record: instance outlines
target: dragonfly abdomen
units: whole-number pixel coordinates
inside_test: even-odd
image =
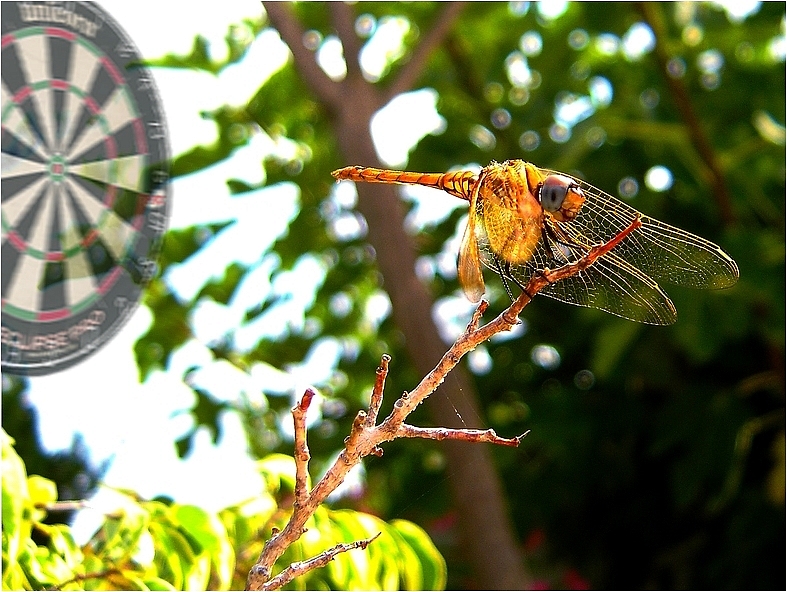
[[[448,173],[420,173],[382,169],[358,166],[349,166],[332,172],[332,176],[338,180],[345,180],[384,183],[397,183],[427,186],[445,191],[450,194],[469,201],[472,190],[477,180],[477,176],[472,171],[460,171]]]

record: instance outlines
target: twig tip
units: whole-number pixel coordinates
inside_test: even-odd
[[[304,393],[298,405],[301,411],[306,411],[309,407],[311,403],[313,398],[316,396],[316,392],[312,388],[307,388]]]

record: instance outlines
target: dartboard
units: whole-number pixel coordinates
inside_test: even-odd
[[[163,113],[150,72],[144,67],[133,43],[113,19],[94,3],[68,2],[2,2],[2,254],[2,370],[17,374],[41,375],[67,368],[100,348],[127,321],[139,301],[144,286],[157,272],[156,256],[167,222],[169,201],[167,195],[169,150]]]

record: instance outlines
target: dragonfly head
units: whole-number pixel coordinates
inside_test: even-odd
[[[585,200],[584,194],[578,183],[573,179],[564,175],[550,174],[538,185],[537,198],[544,210],[550,213],[557,221],[570,221],[576,218]]]

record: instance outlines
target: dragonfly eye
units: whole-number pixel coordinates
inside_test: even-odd
[[[546,177],[540,187],[538,198],[543,208],[549,212],[557,212],[562,207],[569,190],[576,187],[576,182],[569,178],[561,175],[555,175],[553,174]]]

